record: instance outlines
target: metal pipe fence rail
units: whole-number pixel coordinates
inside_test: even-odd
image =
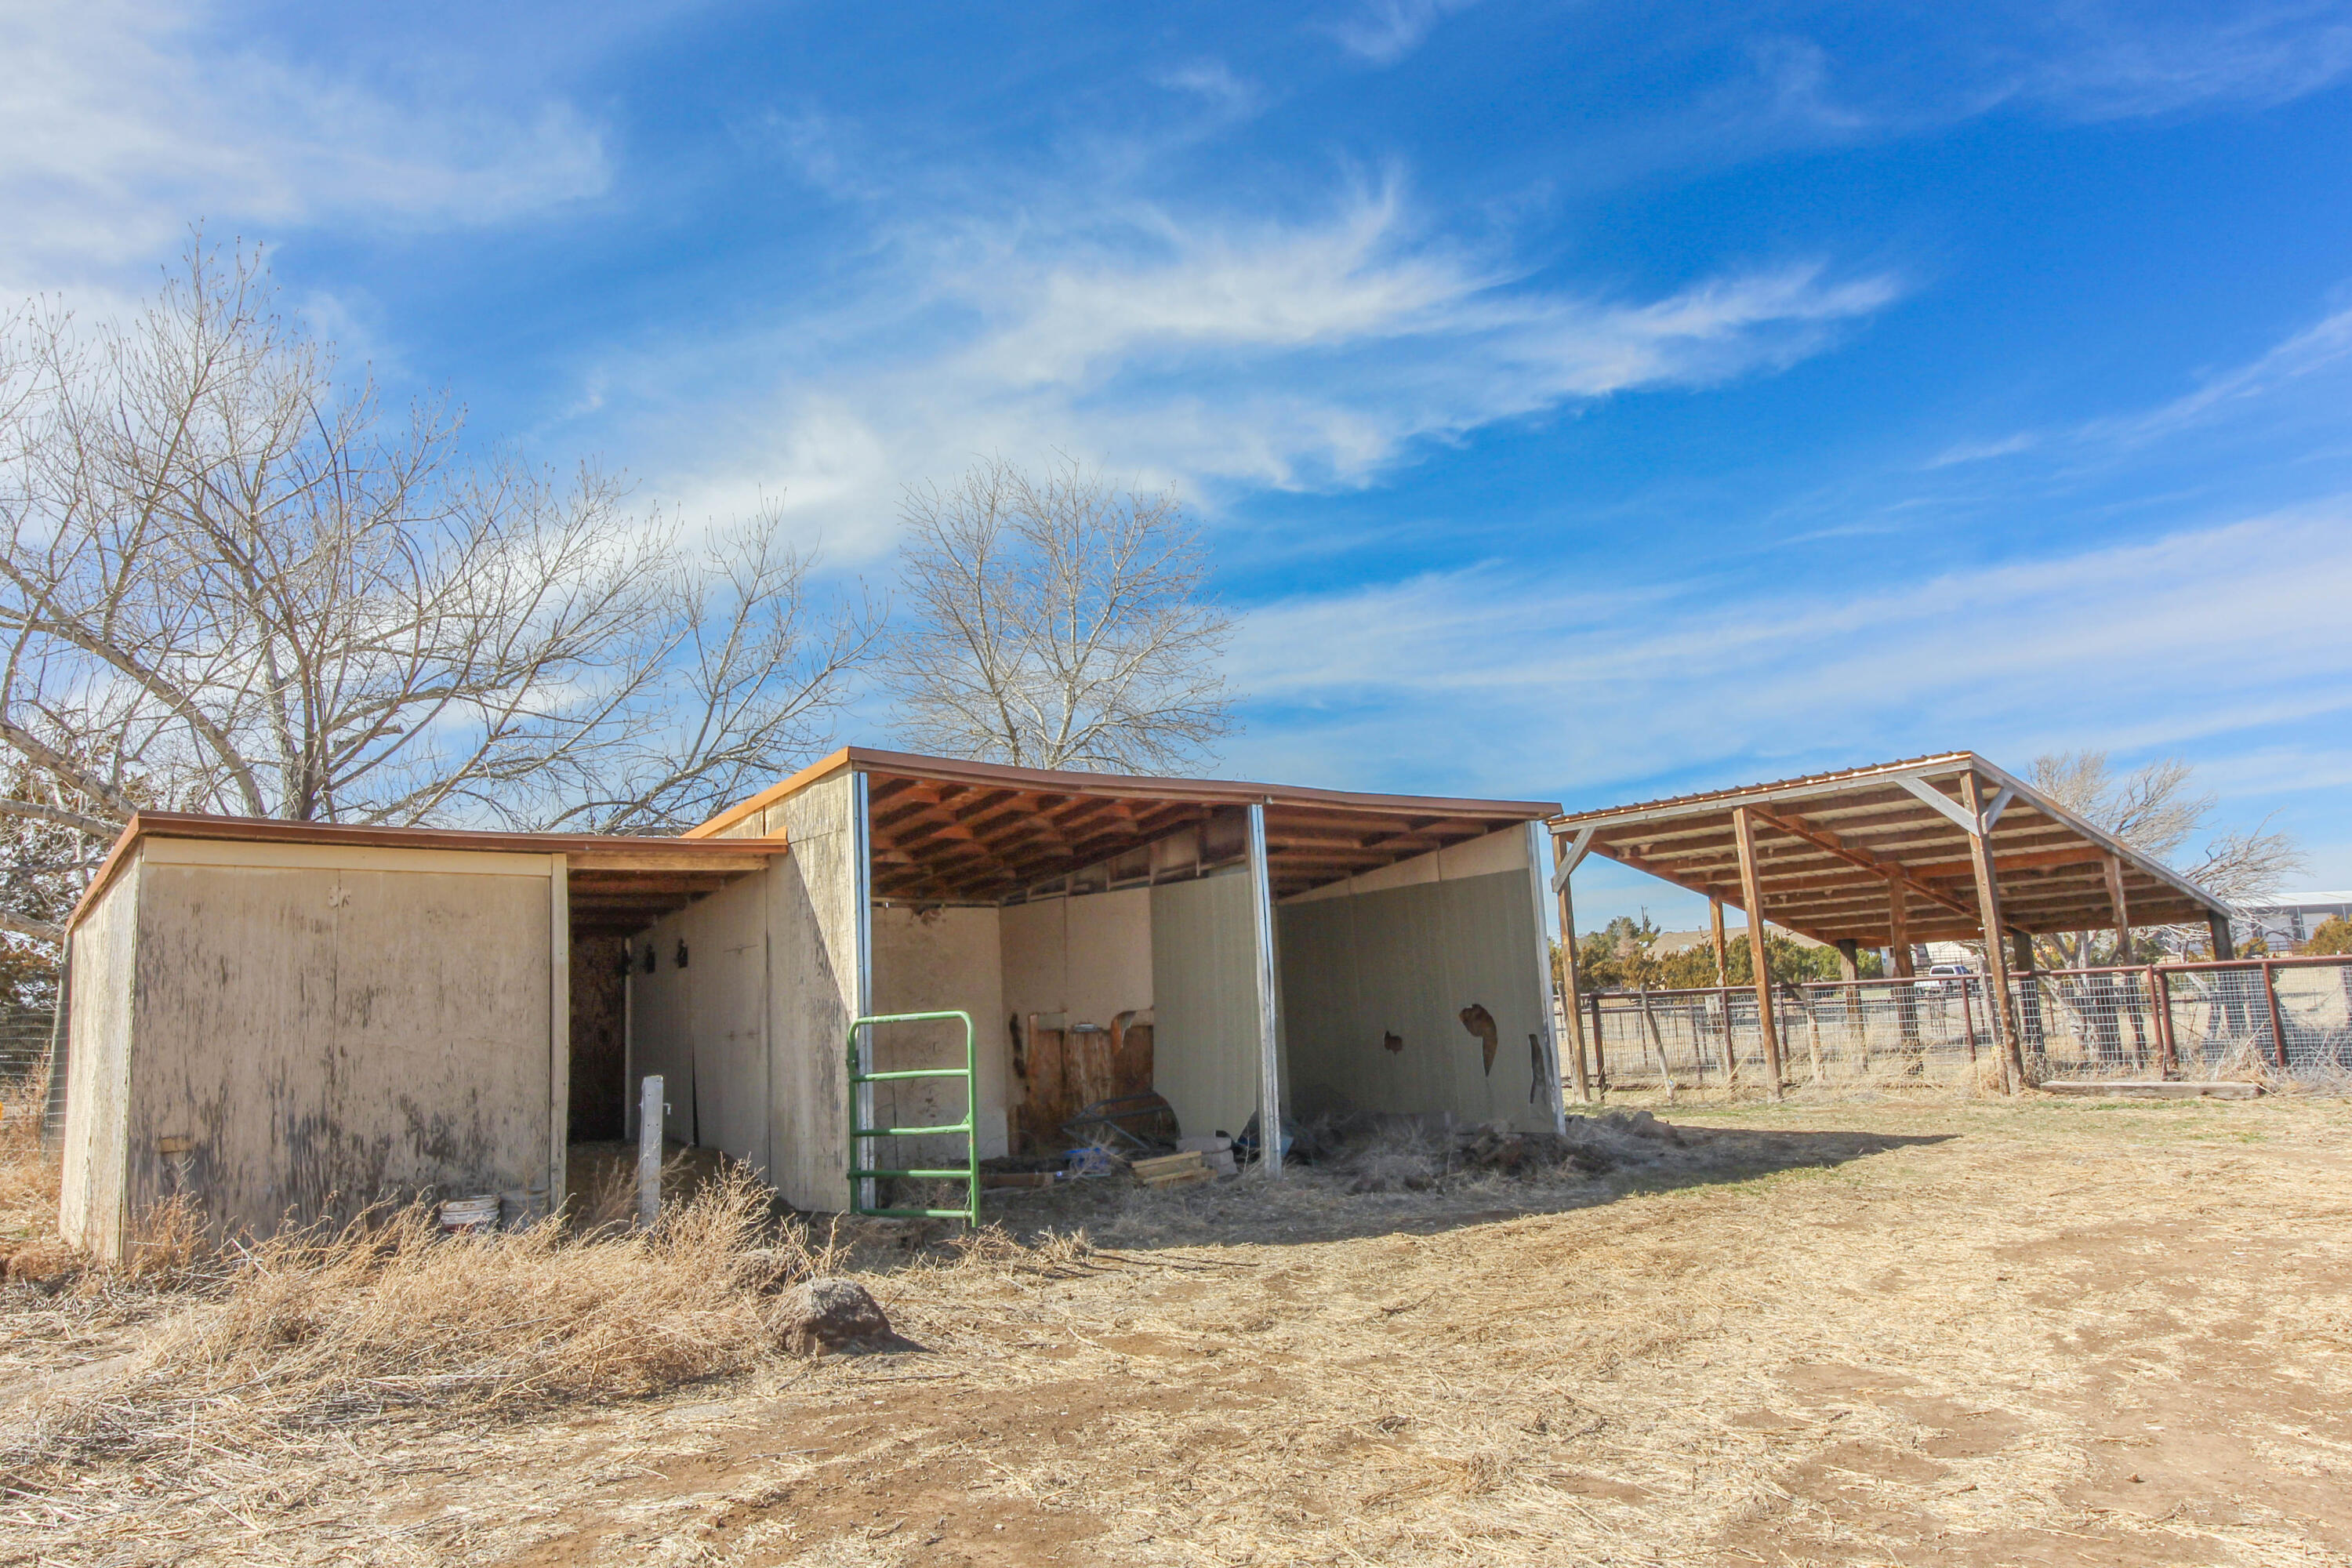
[[[2010,994],[2028,1075],[2032,1079],[2168,1078],[2352,1079],[2352,956],[2245,960],[2033,972],[2014,975]],[[1774,1012],[1785,1080],[1798,1083],[1895,1079],[1997,1082],[2000,1066],[1998,1026],[1983,975],[1777,984]],[[1696,1088],[1763,1084],[1766,1060],[1756,994],[1750,985],[1675,990],[1591,992],[1578,998],[1594,1075],[1604,1083]]]

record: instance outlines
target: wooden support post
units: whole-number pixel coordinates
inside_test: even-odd
[[[2105,883],[2112,911],[2116,942],[2115,964],[2129,964],[2130,921],[2121,858],[2110,853],[2103,857]]]
[[[1859,984],[1859,946],[1857,939],[1846,938],[1833,943],[1839,954],[1841,977],[1846,984],[1843,994],[1847,1049],[1857,1070],[1866,1068],[1868,1053],[1865,1030],[1863,1025]]]
[[[1718,897],[1710,897],[1709,901],[1710,925],[1718,991],[1717,1002],[1721,1009],[1721,1046],[1727,1089],[1737,1083],[1736,1052],[1732,1042],[1728,996],[1728,957],[1724,900]]]
[[[665,1116],[664,1078],[652,1074],[642,1080],[636,1180],[637,1227],[650,1231],[658,1220],[660,1206],[660,1185]]]
[[[2212,955],[2215,961],[2228,961],[2235,959],[2234,943],[2229,919],[2225,914],[2209,913],[2207,918],[2212,943]]]
[[[1775,1102],[1782,1098],[1782,1064],[1769,975],[1765,926],[1752,817],[1748,807],[1742,805],[1733,808],[1733,824],[1742,884],[1743,907],[1746,910],[1754,983],[1758,1001],[1759,1027],[1762,1032],[1768,1091]]]
[[[2005,1092],[2019,1093],[2026,1087],[2023,1058],[2011,1000],[2010,966],[2002,940],[2005,928],[1989,839],[1980,830],[1969,834],[1973,875],[1978,899],[1980,928],[1987,962],[1987,1003],[2001,1062]],[[1980,825],[1985,803],[1981,783],[1972,770],[1960,774],[1964,809]]]
[[[1568,1032],[1575,1090],[1580,1103],[1591,1103],[1592,1089],[1587,1065],[1585,1031],[1581,1011],[1576,961],[1576,943],[1570,882],[1573,868],[1566,838],[1555,835],[1554,852],[1557,864],[1569,868],[1570,874],[1558,878],[1557,899],[1560,934],[1560,1007]]]
[[[1902,983],[1915,978],[1915,965],[1907,925],[1907,889],[1901,880],[1888,878],[1889,910],[1889,947],[1893,976]],[[1906,1046],[1916,1043],[1918,1035],[1916,988],[1906,984],[1895,986],[1899,1037]]]

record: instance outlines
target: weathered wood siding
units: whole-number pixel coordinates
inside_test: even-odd
[[[67,1110],[62,1147],[60,1229],[67,1240],[106,1258],[120,1257],[124,1243],[126,1158],[131,1086],[140,865],[124,868],[73,931]]]
[[[285,1217],[347,1216],[371,1202],[431,1188],[470,1194],[560,1181],[550,1152],[560,1141],[563,1085],[551,1078],[558,1049],[553,858],[531,855],[159,840],[148,841],[140,874],[130,1100],[123,1178],[126,1211],[134,1215],[185,1184],[216,1230],[269,1232]],[[164,1140],[186,1140],[188,1152],[166,1156]]]
[[[1538,993],[1542,934],[1535,925],[1523,829],[1512,829],[1288,901],[1278,907],[1285,1033],[1289,1063],[1288,1101],[1296,1115],[1343,1110],[1424,1114],[1449,1112],[1461,1123],[1503,1121],[1532,1131],[1554,1125],[1549,1073],[1528,1037],[1542,1038],[1549,997]],[[1459,1016],[1473,1005],[1484,1007],[1496,1022],[1497,1050],[1490,1071],[1482,1041]]]
[[[569,1079],[570,1138],[576,1142],[620,1141],[626,1136],[625,1111],[633,1097],[625,1080],[625,1014],[627,940],[620,936],[600,935],[574,938],[572,946],[570,1038],[572,1061]]]

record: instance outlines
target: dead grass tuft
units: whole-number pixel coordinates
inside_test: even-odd
[[[569,1233],[555,1220],[516,1233],[459,1238],[441,1235],[429,1204],[245,1245],[215,1260],[210,1298],[165,1324],[121,1377],[88,1394],[50,1401],[0,1454],[10,1484],[35,1489],[61,1472],[102,1458],[150,1465],[208,1443],[251,1451],[407,1406],[428,1405],[460,1415],[502,1415],[567,1401],[635,1396],[743,1368],[769,1348],[763,1297],[830,1260],[795,1225],[772,1237],[769,1194],[749,1176],[735,1171],[706,1184],[649,1235]]]
[[[37,1068],[26,1076],[0,1079],[0,1260],[27,1244],[54,1243],[59,1186],[59,1169],[55,1157],[41,1147],[40,1127],[46,1101],[47,1071]]]

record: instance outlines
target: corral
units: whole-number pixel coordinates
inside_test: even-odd
[[[2290,965],[2234,958],[2228,904],[1973,752],[1954,752],[1556,817],[1552,822],[1560,929],[1574,930],[1570,876],[1594,852],[1708,899],[1719,984],[1709,990],[1612,997],[1584,994],[1568,1017],[1569,1059],[1580,1098],[1608,1079],[1611,1051],[1664,1086],[1748,1079],[1777,1096],[1801,1057],[1813,1081],[1870,1075],[1874,1067],[1973,1079],[1980,1057],[2009,1088],[2062,1073],[2174,1075],[2352,1070],[2347,971],[2339,964]],[[2113,929],[2122,952],[2135,927],[2201,927],[2210,950],[2206,962],[2050,973],[2036,967],[2034,935]],[[1764,951],[1767,920],[1836,948],[1843,978],[1827,986],[1774,984]],[[1914,955],[1920,943],[1974,938],[1982,973],[1918,978]],[[1747,912],[1750,984],[1727,984],[1726,906]],[[1885,951],[1885,976],[1864,982],[1857,960],[1864,947]],[[1565,958],[1575,994],[1573,944]]]

